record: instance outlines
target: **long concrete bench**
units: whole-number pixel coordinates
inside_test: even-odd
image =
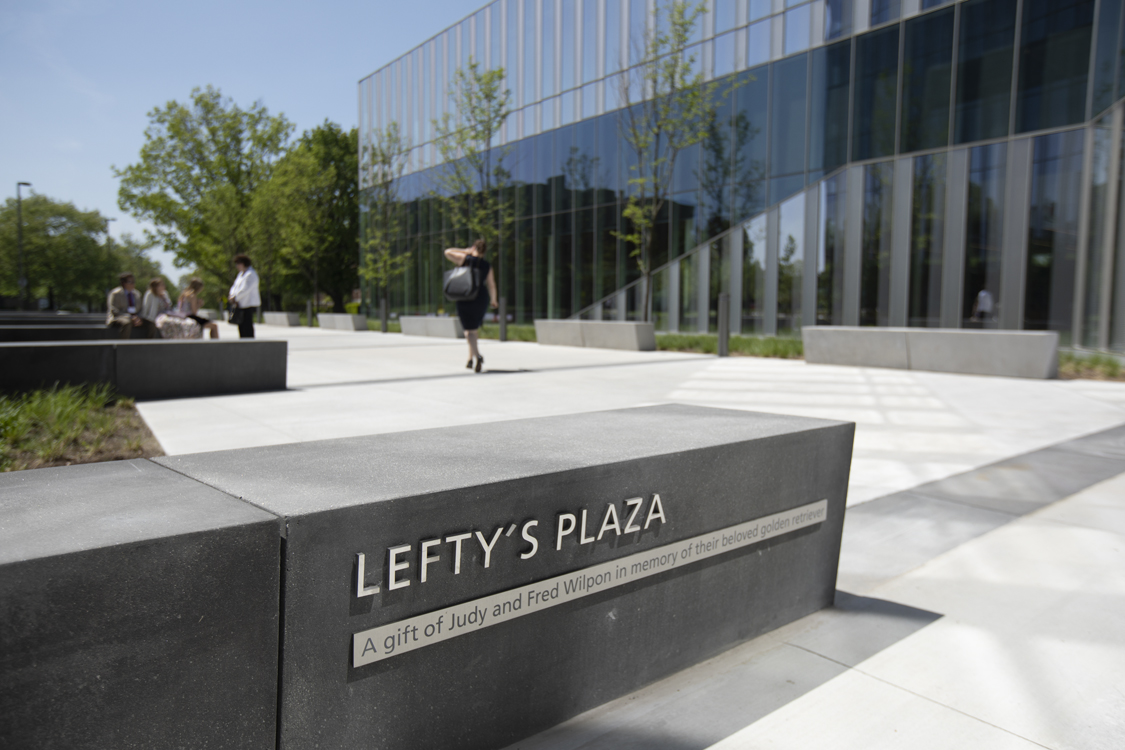
[[[104,322],[94,324],[74,325],[11,325],[0,323],[0,342],[70,341],[106,340],[118,338],[117,332],[105,325]]]
[[[0,311],[0,326],[19,325],[57,325],[64,326],[105,325],[106,313],[89,313],[7,312]]]
[[[636,351],[654,351],[656,347],[654,327],[651,323],[615,321],[593,321],[562,319],[535,319],[535,325],[537,342],[544,345],[578,346]]]
[[[811,364],[831,364],[906,369],[968,374],[1045,379],[1057,376],[1058,333],[1042,331],[976,330],[823,326],[802,328],[805,361]]]
[[[288,327],[300,327],[300,321],[299,313],[293,312],[262,312],[264,324],[268,325]]]
[[[317,315],[319,325],[322,329],[326,329],[348,331],[368,331],[367,320],[366,316],[362,315],[339,314],[333,313],[321,313]]]
[[[102,383],[110,385],[120,394],[142,400],[166,399],[277,390],[286,389],[287,361],[287,342],[247,340],[191,341],[145,340],[137,341],[6,343],[0,344],[0,390],[15,391],[46,387],[59,383],[76,385]]]
[[[431,316],[400,316],[398,319],[401,326],[401,331],[404,335],[425,336],[444,338],[464,338],[464,331],[458,317],[452,316],[447,317]]]
[[[0,604],[0,681],[0,744],[13,747],[500,748],[824,607],[834,599],[853,433],[849,423],[664,404],[654,407],[489,424],[485,452],[479,425],[0,475]]]

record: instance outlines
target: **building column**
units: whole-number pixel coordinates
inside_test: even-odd
[[[778,249],[779,237],[779,209],[776,207],[767,213],[767,230],[765,264],[765,287],[763,305],[763,334],[770,336],[776,336],[777,329],[778,277],[779,253]]]
[[[700,333],[707,333],[709,329],[709,306],[711,243],[706,243],[696,250],[697,275],[695,292],[697,311],[697,318],[696,331]]]
[[[741,226],[736,226],[728,236],[728,255],[730,306],[730,332],[734,335],[741,335],[742,307],[743,243],[744,232]]]
[[[817,324],[816,314],[817,304],[817,261],[820,238],[819,228],[820,190],[819,185],[806,190],[804,261],[802,280],[802,326],[813,326]]]
[[[913,157],[908,156],[896,159],[894,167],[893,196],[893,210],[890,268],[890,283],[888,325],[894,327],[905,327],[907,323],[908,297],[909,292],[913,189]]]
[[[1105,223],[1103,234],[1104,246],[1099,249],[1102,255],[1099,299],[1097,345],[1099,349],[1108,350],[1109,346],[1114,272],[1114,266],[1117,244],[1118,211],[1121,197],[1120,192],[1121,162],[1122,150],[1121,146],[1123,125],[1125,121],[1125,109],[1117,106],[1112,113],[1110,144],[1110,159],[1108,167],[1106,198]]]
[[[842,324],[846,326],[859,326],[860,293],[862,262],[862,246],[864,215],[864,166],[852,166],[847,171],[845,243],[844,252],[844,278]]]
[[[668,332],[679,332],[680,290],[680,261],[668,265],[668,279],[666,303],[667,307]]]
[[[948,152],[947,164],[944,239],[942,271],[940,318],[942,328],[960,328],[962,316],[963,275],[966,237],[969,159],[970,153],[968,147]]]
[[[1086,289],[1086,278],[1089,259],[1089,251],[1093,171],[1093,155],[1095,144],[1095,128],[1091,125],[1085,128],[1083,163],[1075,271],[1075,290],[1072,317],[1072,345],[1077,346],[1082,342],[1084,334],[1084,324]]]
[[[1026,267],[1028,248],[1029,207],[1033,149],[1033,138],[1025,138],[1008,142],[1008,146],[1002,245],[1000,304],[1000,329],[1018,330],[1023,328],[1024,299],[1026,291]]]

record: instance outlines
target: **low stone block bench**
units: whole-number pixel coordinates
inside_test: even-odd
[[[84,341],[68,342],[0,343],[0,390],[19,391],[52,386],[55,382],[76,385],[103,383],[110,385],[120,394],[142,400],[165,399],[278,390],[286,389],[287,365],[287,341],[233,340],[199,340]]]
[[[100,323],[77,325],[44,324],[24,325],[8,325],[0,322],[0,342],[72,341],[110,340],[118,338],[118,331],[106,327],[104,320]]]
[[[280,554],[280,523],[275,516],[146,460],[135,460],[0,474],[0,748],[83,747],[87,748],[234,747],[274,750],[276,728]]]
[[[1058,333],[1043,331],[977,330],[951,329],[812,326],[801,329],[805,361],[811,364],[829,364],[919,370],[966,374],[1045,379],[1057,376]]]
[[[319,313],[317,317],[319,325],[322,329],[326,329],[348,331],[368,331],[367,320],[366,315],[335,314],[337,313]]]
[[[360,747],[467,749],[504,746],[833,603],[853,431],[853,424],[668,404],[663,406],[153,459],[157,463],[285,519],[279,748]]]
[[[68,326],[105,325],[106,313],[71,313],[0,311],[0,326],[19,325],[55,325]]]
[[[454,316],[443,317],[437,316],[400,316],[398,319],[401,326],[401,331],[404,335],[425,336],[444,338],[464,338],[464,332],[459,318]]]
[[[594,321],[563,319],[535,319],[535,325],[537,342],[544,345],[577,346],[635,351],[654,351],[656,347],[654,327],[651,323],[616,321]]]
[[[281,326],[286,327],[300,327],[300,322],[299,313],[291,312],[262,312],[263,320],[265,325]]]

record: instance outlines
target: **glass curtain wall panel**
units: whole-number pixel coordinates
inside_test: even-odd
[[[656,331],[671,331],[671,320],[670,313],[673,306],[679,304],[678,297],[672,300],[672,292],[671,281],[673,273],[678,274],[678,268],[674,270],[673,265],[651,274],[652,288],[651,302],[652,312],[651,320]],[[627,290],[626,308],[630,313],[636,308],[632,297],[641,297],[643,282]]]
[[[767,19],[750,25],[747,30],[747,52],[746,65],[750,67],[766,63],[770,59],[771,36],[771,21]]]
[[[554,304],[552,318],[565,318],[577,311],[575,304],[574,292],[576,284],[574,254],[575,249],[574,212],[557,213],[554,218],[554,231],[557,242],[554,262],[551,267],[552,273],[551,288]]]
[[[856,40],[855,89],[852,160],[861,160],[893,155],[895,146],[898,73],[899,29],[897,25],[860,37]]]
[[[680,302],[678,330],[684,332],[699,332],[700,318],[701,311],[699,295],[702,252],[696,252],[685,257],[679,261],[680,274],[679,283]]]
[[[523,48],[522,89],[523,93],[520,104],[525,105],[531,104],[537,100],[536,89],[536,60],[538,56],[538,48],[536,30],[537,26],[536,19],[538,7],[538,0],[523,0]],[[525,123],[525,133],[529,131]]]
[[[972,0],[963,4],[960,9],[958,65],[955,122],[955,143],[963,143],[1007,135],[1010,107],[1013,51],[1015,34],[1016,0]]]
[[[772,67],[772,78],[770,96],[771,123],[770,154],[770,202],[775,203],[798,191],[804,186],[807,71],[808,55],[804,54],[775,63]]]
[[[841,173],[823,181],[820,186],[819,197],[820,202],[817,259],[817,325],[842,325],[846,224],[846,173]]]
[[[1118,37],[1122,8],[1122,0],[1101,0],[1096,31],[1096,47],[1093,64],[1092,113],[1096,115],[1111,105],[1114,100],[1114,83],[1118,54]]]
[[[503,46],[502,41],[504,37],[502,0],[496,0],[490,7],[490,41],[489,60],[491,70],[497,70],[505,66],[502,57]]]
[[[573,200],[573,177],[568,166],[576,156],[576,147],[575,140],[577,125],[571,125],[540,136],[542,138],[554,138],[554,155],[555,161],[547,178],[553,195],[554,211],[559,212],[569,211],[574,207]]]
[[[654,255],[653,262],[654,268],[693,249],[698,241],[697,231],[698,199],[697,193],[693,191],[674,195],[670,201],[665,204],[666,210],[661,212],[666,215],[670,212],[672,221],[671,232],[671,247],[669,248],[666,242],[661,243]],[[658,231],[663,223],[658,221]],[[663,256],[662,250],[668,254]],[[662,227],[668,227],[665,222]]]
[[[848,114],[850,92],[851,42],[843,42],[820,48],[811,53],[811,77],[809,156],[809,179],[814,180],[847,162]]]
[[[702,239],[710,239],[731,227],[731,186],[733,180],[732,169],[732,122],[734,106],[730,96],[721,96],[716,111],[716,116],[707,129],[707,137],[701,142],[695,181],[699,185]]]
[[[735,100],[733,131],[733,221],[738,222],[763,210],[766,204],[766,176],[768,149],[768,69],[766,65],[739,74],[734,94]]]
[[[618,242],[614,233],[618,228],[618,214],[616,205],[606,205],[598,208],[596,216],[597,269],[595,292],[595,299],[600,299],[612,294],[618,287],[617,273],[618,265]],[[609,304],[612,310],[613,298],[610,297]]]
[[[826,0],[825,7],[825,42],[838,38],[850,35],[852,31],[853,13],[852,0]]]
[[[618,155],[618,142],[620,135],[618,128],[618,113],[609,113],[598,118],[597,153],[594,166],[598,186],[597,203],[602,204],[616,202],[619,196],[620,185]]]
[[[714,24],[713,32],[715,37],[735,28],[737,21],[737,8],[739,0],[713,0],[712,5]]]
[[[901,151],[905,152],[942,147],[948,144],[950,91],[952,66],[954,8],[909,20],[905,25],[904,56],[904,78],[902,96],[901,131]]]
[[[805,211],[806,193],[802,193],[781,204],[779,211],[779,232],[777,314],[777,330],[779,335],[799,335],[802,324],[802,284],[804,263],[805,231]]]
[[[964,270],[962,326],[966,328],[997,328],[999,308],[1005,301],[1000,296],[1001,285],[1003,201],[1006,172],[1006,143],[997,143],[971,149],[967,215],[966,250]]]
[[[598,175],[597,147],[596,140],[599,122],[595,119],[581,121],[575,125],[575,144],[571,148],[571,153],[565,164],[565,172],[568,182],[572,187],[576,207],[582,208],[594,205]]]
[[[532,245],[534,257],[534,272],[535,280],[534,301],[535,317],[544,318],[554,317],[551,311],[558,308],[552,287],[553,275],[552,270],[557,250],[553,224],[553,216],[541,216],[534,220],[535,235]]]
[[[628,46],[627,53],[630,67],[641,63],[644,53],[647,17],[647,0],[627,0],[629,4],[629,11]]]
[[[887,326],[889,317],[891,242],[892,236],[894,163],[889,162],[867,165],[864,169],[863,224],[861,254],[861,275],[859,324],[865,326]]]
[[[896,20],[900,17],[900,0],[871,0],[871,17],[870,21],[872,26]]]
[[[556,22],[555,5],[556,0],[540,0],[541,26],[541,37],[537,53],[539,57],[541,80],[538,96],[542,100],[557,93],[555,87],[555,66],[556,62],[555,41],[555,26]],[[543,117],[542,130],[549,130],[554,123],[548,123],[547,118]]]
[[[576,86],[576,17],[578,0],[561,0],[561,34],[560,67],[560,91],[568,91]]]
[[[1084,121],[1095,0],[1024,0],[1017,106],[1017,132],[1023,132],[1078,123]]]
[[[767,220],[764,214],[742,225],[743,238],[742,289],[741,312],[741,333],[746,334],[760,334],[764,329],[764,315],[767,240]]]
[[[803,5],[785,13],[784,20],[784,54],[789,55],[806,50],[810,45],[811,5]]]
[[[729,32],[715,38],[714,43],[712,77],[718,79],[733,73],[736,66],[736,40],[737,32]]]
[[[914,158],[910,267],[908,295],[908,325],[914,327],[939,327],[945,215],[946,171],[946,154],[929,154]]]
[[[597,57],[598,0],[582,0],[582,52],[581,57],[582,83],[589,83],[597,78],[597,71],[596,67]]]
[[[605,0],[605,75],[611,75],[621,70],[622,62],[621,35],[621,4],[623,0]],[[607,87],[613,85],[607,83]]]
[[[749,4],[748,9],[748,17],[751,22],[766,17],[772,12],[773,4],[773,0],[748,0]]]
[[[1114,243],[1114,237],[1106,231],[1107,211],[1114,210],[1109,204],[1109,179],[1112,139],[1115,135],[1111,127],[1111,115],[1106,115],[1097,122],[1094,129],[1090,199],[1088,243],[1084,284],[1084,302],[1081,346],[1094,348],[1098,347],[1101,318],[1101,301],[1102,277],[1105,272],[1107,254]]]
[[[506,0],[506,27],[505,31],[506,39],[506,85],[511,93],[511,105],[517,108],[521,103],[519,94],[521,90],[519,83],[520,66],[519,61],[519,41],[520,37],[519,8],[522,0]],[[516,125],[514,116],[509,116],[508,121],[509,133],[513,133]]]
[[[592,304],[599,298],[594,296],[597,270],[596,257],[596,239],[594,217],[594,210],[590,207],[574,211],[575,230],[574,261],[575,295],[572,313],[576,313]]]
[[[730,293],[730,272],[729,253],[731,240],[729,234],[720,239],[710,242],[707,251],[699,251],[709,253],[709,261],[708,268],[709,272],[708,295],[706,302],[708,313],[708,331],[715,334],[718,330],[718,303],[720,293]]]
[[[1111,300],[1109,310],[1110,315],[1108,344],[1110,349],[1119,352],[1125,352],[1125,235],[1119,233],[1114,244],[1115,260],[1113,266],[1113,279],[1111,287]],[[1121,140],[1121,154],[1119,168],[1118,199],[1118,216],[1125,215],[1125,131],[1118,136]],[[1118,227],[1122,226],[1119,218]]]
[[[1084,133],[1081,129],[1037,137],[1034,143],[1029,219],[1028,248],[1023,327],[1032,330],[1054,330],[1060,332],[1060,343],[1069,344],[1072,326],[1082,170]]]

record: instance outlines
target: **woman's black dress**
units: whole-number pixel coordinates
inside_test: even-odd
[[[487,260],[469,255],[465,259],[463,265],[478,268],[480,285],[477,297],[473,300],[456,302],[456,307],[463,329],[467,331],[478,330],[482,323],[490,301],[490,297],[486,282],[491,266]]]

